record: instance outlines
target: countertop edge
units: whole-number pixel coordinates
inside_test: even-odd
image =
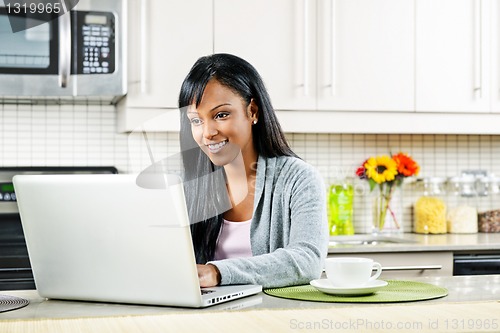
[[[441,252],[445,251],[454,252],[470,252],[479,251],[483,252],[488,251],[496,252],[500,251],[500,234],[454,234],[432,235],[427,235],[409,233],[405,234],[392,236],[409,242],[378,244],[345,244],[329,245],[328,253],[382,253],[405,252]],[[338,242],[338,240],[348,236],[331,236],[329,242]],[[370,235],[360,235],[350,236],[353,237],[370,237]]]

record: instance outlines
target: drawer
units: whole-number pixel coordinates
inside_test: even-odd
[[[385,279],[395,278],[399,279],[432,276],[453,276],[453,252],[404,252],[402,253],[378,253],[334,254],[330,253],[327,257],[363,257],[370,258],[382,265],[383,271],[380,278]]]

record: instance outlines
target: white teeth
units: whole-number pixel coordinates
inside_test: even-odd
[[[210,150],[217,150],[221,148],[225,145],[226,145],[228,141],[226,140],[219,143],[215,144],[209,144],[208,146]]]

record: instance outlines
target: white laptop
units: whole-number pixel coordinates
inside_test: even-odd
[[[13,181],[36,286],[40,296],[50,298],[172,306],[193,307],[204,307],[258,293],[263,289],[258,285],[238,285],[209,288],[200,288],[195,261],[183,188],[179,177],[172,175],[163,176],[169,184],[163,189],[146,189],[136,185],[136,175],[88,175],[19,175],[14,177]]]

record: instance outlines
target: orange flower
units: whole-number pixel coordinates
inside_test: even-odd
[[[397,165],[397,169],[399,174],[401,174],[406,177],[412,176],[418,174],[420,169],[419,165],[408,155],[401,152],[393,156],[393,158]]]

